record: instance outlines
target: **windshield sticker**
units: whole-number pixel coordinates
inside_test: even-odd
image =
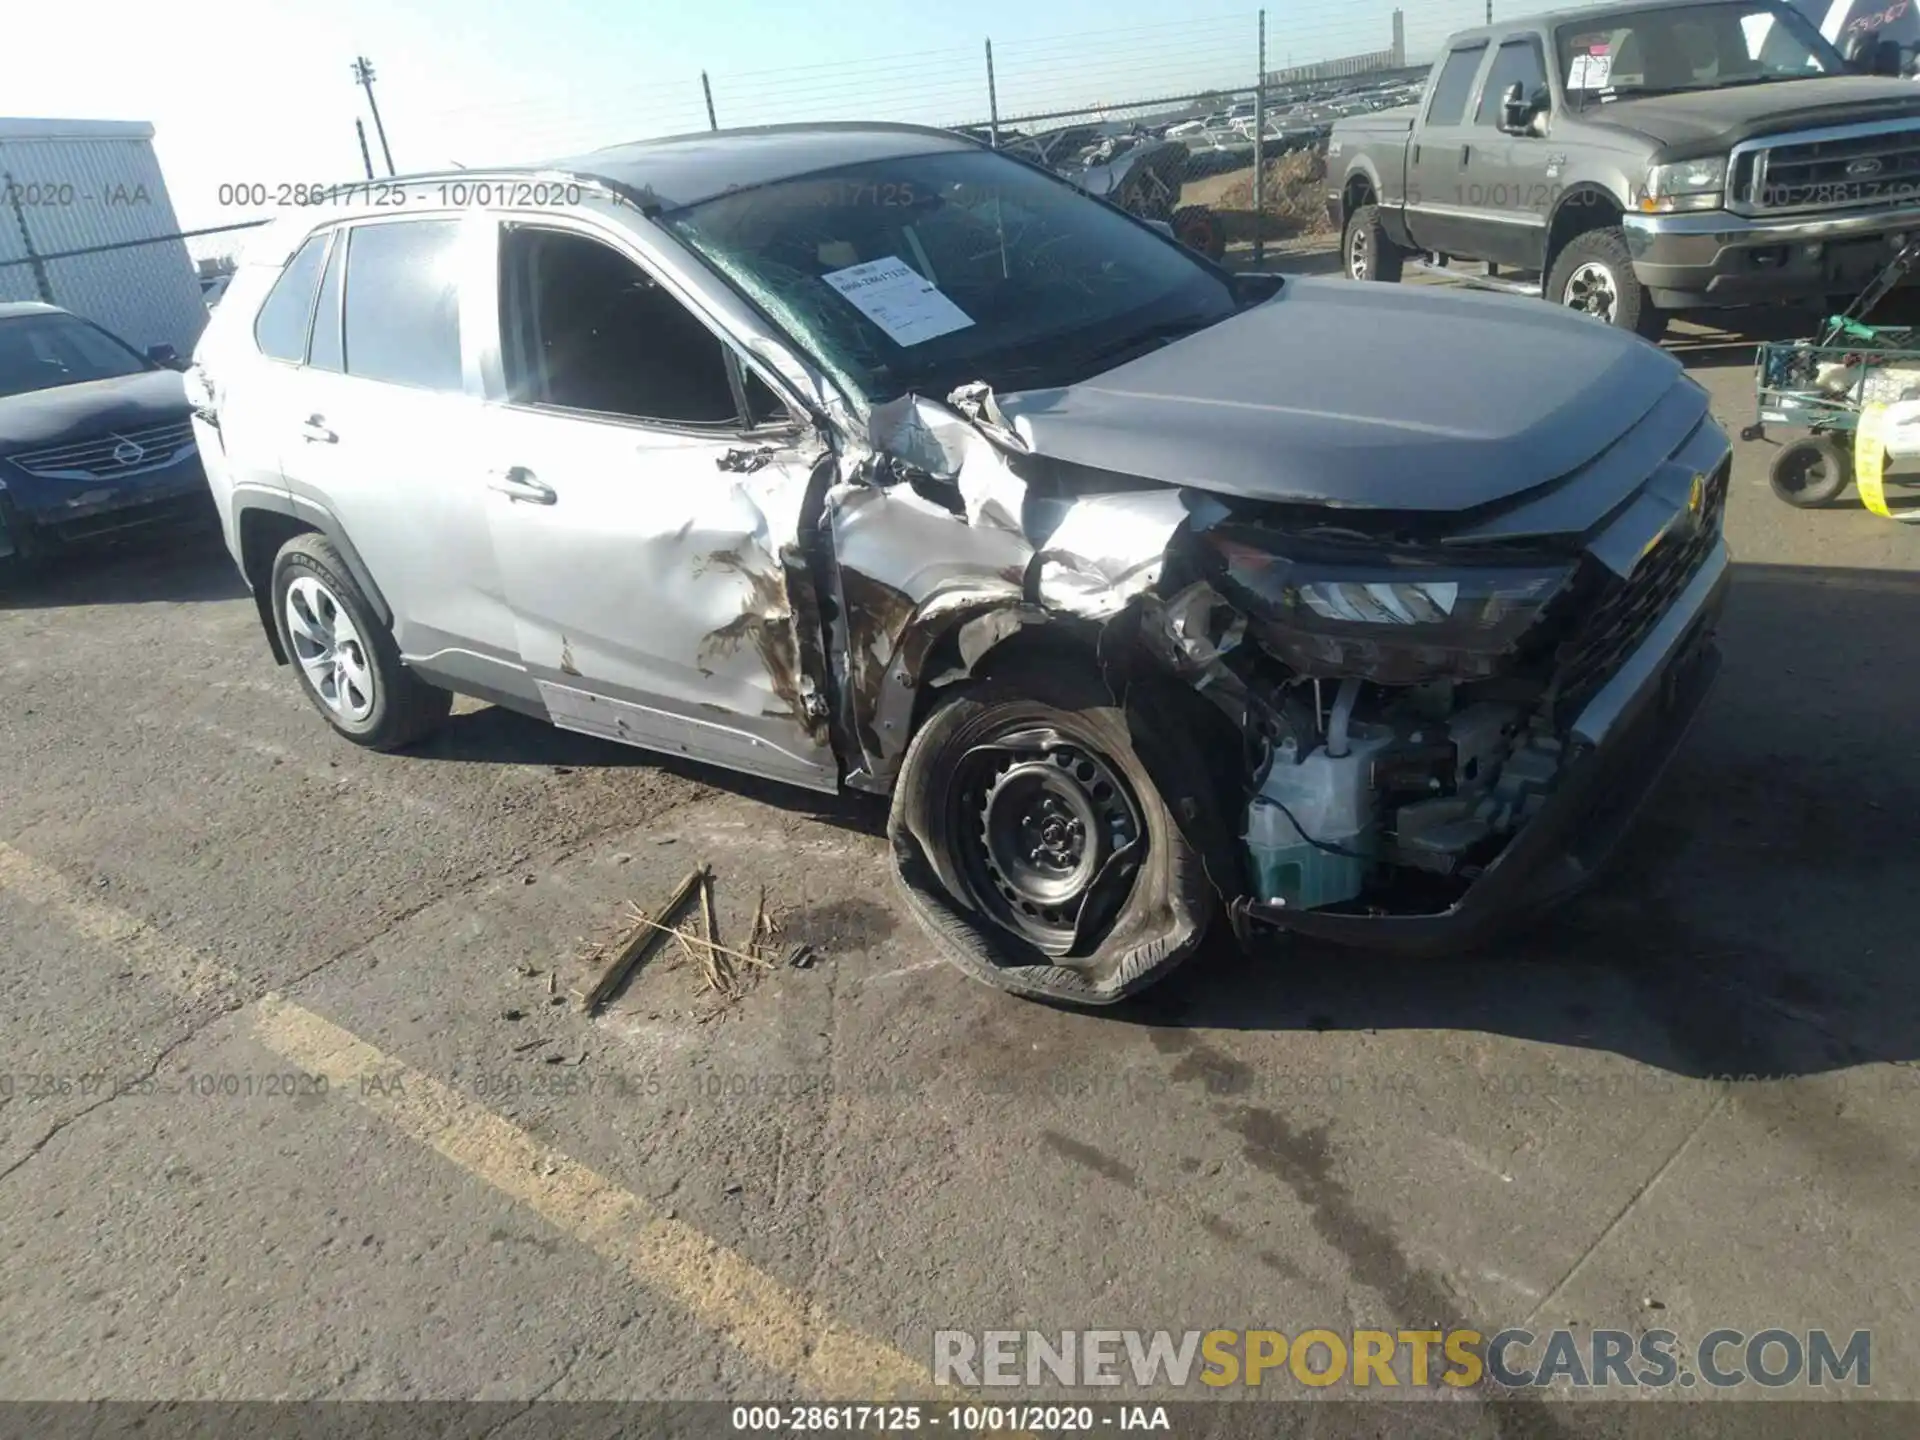
[[[900,346],[908,347],[972,326],[975,322],[938,289],[900,258],[892,256],[826,273],[821,277]]]
[[[1603,89],[1609,86],[1612,56],[1608,54],[1580,54],[1572,58],[1567,84],[1568,90],[1594,90]]]

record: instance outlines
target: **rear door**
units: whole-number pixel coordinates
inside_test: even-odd
[[[1523,33],[1500,41],[1481,85],[1471,124],[1476,134],[1464,180],[1468,207],[1480,213],[1483,258],[1511,266],[1537,270],[1542,263],[1553,185],[1548,176],[1549,141],[1545,138],[1552,111],[1545,53],[1538,36]],[[1537,134],[1509,135],[1499,129],[1504,96],[1516,83],[1541,116]]]
[[[1420,123],[1416,126],[1408,152],[1406,208],[1409,232],[1417,248],[1444,254],[1477,257],[1483,253],[1486,225],[1479,208],[1469,204],[1468,168],[1485,135],[1471,124],[1469,107],[1490,46],[1483,40],[1466,43],[1450,51],[1432,86]]]
[[[824,448],[694,307],[698,298],[657,275],[623,236],[587,222],[546,218],[499,226],[495,319],[497,394],[486,415],[468,483],[483,493],[526,671],[555,724],[830,792],[840,785],[820,684],[801,654],[811,622],[797,616],[788,566],[806,571],[796,552],[803,506]]]
[[[476,427],[481,408],[477,378],[471,382],[460,297],[489,223],[480,216],[448,215],[362,221],[339,230],[320,290],[298,404],[282,443],[291,491],[334,516],[393,612],[395,639],[406,660],[474,688],[524,694],[513,624],[493,554],[483,487],[473,481]]]

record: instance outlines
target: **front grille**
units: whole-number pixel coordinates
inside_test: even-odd
[[[1553,690],[1555,718],[1567,722],[1609,680],[1674,603],[1704,562],[1721,532],[1731,468],[1730,458],[1715,469],[1706,482],[1700,523],[1688,532],[1666,536],[1624,579],[1607,570],[1604,580],[1593,576],[1575,605],[1584,618],[1558,648],[1554,670]],[[1587,565],[1601,571],[1597,561],[1587,560]]]
[[[28,473],[47,479],[83,481],[114,481],[172,465],[193,452],[195,445],[190,419],[161,425],[115,432],[81,442],[13,455],[10,462]]]
[[[1920,121],[1845,127],[1767,139],[1736,148],[1729,183],[1729,207],[1743,214],[1767,215],[1920,202]]]

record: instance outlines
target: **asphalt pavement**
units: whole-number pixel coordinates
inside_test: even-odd
[[[1873,1331],[1872,1396],[1920,1399],[1920,1343],[1904,1325],[1920,1298],[1920,974],[1916,974],[1920,534],[1860,510],[1790,511],[1765,486],[1765,442],[1739,444],[1727,525],[1738,559],[1717,693],[1602,887],[1486,953],[1422,964],[1281,944],[1245,956],[1220,947],[1116,1013],[1074,1014],[991,992],[938,961],[893,896],[875,804],[827,801],[561,732],[470,701],[418,752],[375,756],[335,739],[268,655],[253,608],[217,541],[76,562],[0,604],[0,1399],[846,1399],[924,1384],[937,1330],[1476,1327]],[[716,998],[689,957],[668,949],[597,1019],[568,999],[630,904],[655,907],[696,862],[714,867],[723,937],[744,937],[763,891],[784,942],[813,946],[811,968],[744,969],[744,994]],[[1672,341],[1736,431],[1751,402],[1748,340],[1682,326]],[[1448,1425],[1499,1424],[1464,1405]]]

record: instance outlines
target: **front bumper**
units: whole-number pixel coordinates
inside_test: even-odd
[[[1753,219],[1722,210],[1660,215],[1627,214],[1622,222],[1637,278],[1651,291],[1654,304],[1663,309],[1726,307],[1857,292],[1892,258],[1909,232],[1920,232],[1920,205],[1845,214]]]
[[[52,482],[31,477],[11,480],[0,502],[16,546],[31,552],[106,538],[128,531],[215,520],[213,498],[197,454],[163,471],[128,482],[90,486],[83,482]]]
[[[1731,555],[1724,540],[1718,542],[1666,615],[1578,716],[1572,727],[1575,749],[1550,800],[1450,908],[1437,913],[1407,914],[1293,909],[1247,898],[1235,902],[1231,917],[1243,942],[1258,927],[1279,928],[1326,941],[1415,957],[1436,956],[1470,948],[1514,920],[1570,896],[1592,880],[1676,753],[1711,688],[1721,660],[1711,638],[1730,581]]]

